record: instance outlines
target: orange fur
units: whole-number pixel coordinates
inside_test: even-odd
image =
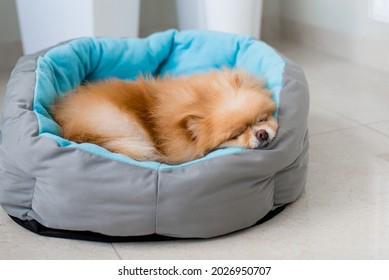
[[[62,129],[63,137],[76,142],[91,142],[102,146],[113,152],[125,154],[137,160],[153,160],[173,164],[177,164],[199,158],[218,147],[239,146],[250,148],[258,148],[266,146],[275,136],[278,125],[272,114],[276,108],[269,92],[263,88],[261,81],[252,75],[242,71],[225,69],[186,77],[142,78],[128,82],[114,79],[83,85],[59,100],[52,109],[52,114]],[[269,139],[260,139],[267,135]]]

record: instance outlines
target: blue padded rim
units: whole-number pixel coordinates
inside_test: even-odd
[[[207,71],[224,67],[232,67],[243,68],[263,79],[267,88],[272,92],[273,98],[277,105],[276,116],[278,111],[280,92],[283,85],[284,70],[286,63],[280,55],[265,43],[247,36],[197,30],[178,32],[174,30],[169,30],[164,32],[156,33],[144,39],[134,38],[115,39],[111,38],[87,38],[77,39],[51,49],[37,60],[35,92],[34,96],[33,109],[37,116],[39,127],[39,134],[53,139],[62,147],[70,147],[80,149],[110,159],[154,170],[183,167],[205,161],[213,158],[240,152],[246,149],[236,147],[221,149],[215,151],[200,159],[179,165],[169,165],[156,162],[140,162],[123,155],[110,152],[103,148],[93,144],[87,143],[78,144],[60,137],[60,129],[49,114],[49,109],[54,102],[55,98],[75,88],[85,80],[97,80],[115,77],[126,80],[135,80],[140,74],[165,75],[178,76]]]

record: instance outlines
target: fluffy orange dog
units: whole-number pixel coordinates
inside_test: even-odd
[[[83,85],[59,100],[52,109],[52,114],[62,129],[63,137],[76,142],[92,142],[114,152],[125,154],[136,160],[150,160],[173,164],[178,164],[202,157],[211,151],[222,147],[237,146],[249,148],[264,148],[275,138],[278,126],[273,114],[276,107],[269,92],[263,88],[262,83],[258,78],[243,71],[225,69],[186,77],[142,78],[128,82],[114,79]]]

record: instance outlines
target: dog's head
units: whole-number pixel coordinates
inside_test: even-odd
[[[275,137],[277,132],[278,124],[274,117],[274,113],[276,106],[269,91],[262,86],[262,82],[255,77],[244,72],[231,70],[229,71],[224,71],[216,77],[212,83],[211,91],[206,99],[202,104],[202,108],[195,108],[196,114],[190,115],[185,122],[189,132],[198,149],[206,153],[217,148],[235,146],[255,149],[258,148],[265,148]]]

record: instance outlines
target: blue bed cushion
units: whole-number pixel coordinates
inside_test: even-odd
[[[52,138],[62,147],[75,147],[103,157],[151,169],[176,168],[198,163],[219,156],[240,152],[244,148],[229,148],[216,150],[205,157],[191,162],[173,166],[150,161],[146,162],[140,162],[123,155],[110,152],[103,148],[93,144],[87,143],[78,144],[60,137],[60,129],[49,114],[49,110],[56,98],[75,88],[86,80],[99,80],[114,77],[126,80],[134,80],[140,75],[162,75],[178,76],[207,71],[224,67],[234,67],[243,68],[250,72],[259,76],[264,80],[266,86],[272,93],[278,109],[280,93],[283,83],[283,75],[286,62],[277,52],[263,42],[257,41],[250,37],[209,31],[188,31],[178,32],[174,30],[168,30],[143,39],[135,38],[116,39],[112,38],[87,38],[77,39],[53,48],[38,58],[36,72],[36,83],[33,108],[37,116],[39,125],[39,134]]]

